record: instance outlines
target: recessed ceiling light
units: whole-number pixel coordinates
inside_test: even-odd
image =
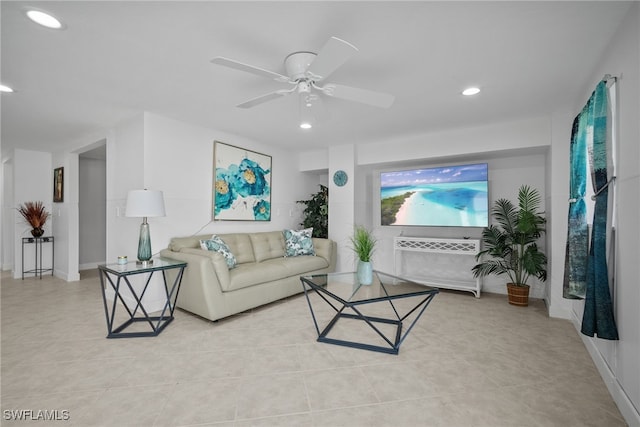
[[[311,123],[306,122],[302,122],[300,125],[300,128],[305,129],[311,129],[312,127]]]
[[[9,93],[15,92],[14,91],[11,87],[1,84],[0,85],[0,92]]]
[[[478,94],[480,91],[480,89],[476,87],[469,87],[462,92],[462,94],[466,96],[470,96]]]
[[[45,27],[52,29],[64,29],[65,27],[61,21],[49,13],[41,10],[35,9],[29,8],[31,9],[25,9],[26,16],[34,22]]]

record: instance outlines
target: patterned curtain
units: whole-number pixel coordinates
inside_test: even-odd
[[[592,138],[589,138],[588,150],[589,154],[593,187],[596,195],[595,202],[590,251],[588,256],[586,276],[587,280],[584,311],[581,332],[586,335],[592,336],[596,335],[600,338],[614,340],[619,339],[615,321],[612,302],[609,287],[609,280],[606,245],[607,233],[608,187],[609,183],[607,173],[607,126],[608,104],[606,81],[601,81],[597,86],[592,97],[589,125],[592,130]]]
[[[589,114],[593,99],[593,95],[579,115],[573,121],[570,151],[570,202],[568,218],[568,233],[566,247],[563,293],[564,298],[576,299],[585,297],[586,287],[586,278],[588,251],[588,229],[586,217],[586,207],[584,199],[586,186],[586,177],[587,127]]]

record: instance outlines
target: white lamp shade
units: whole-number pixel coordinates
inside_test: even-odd
[[[132,190],[128,192],[126,207],[126,217],[157,217],[166,215],[163,195],[163,191],[153,190]]]

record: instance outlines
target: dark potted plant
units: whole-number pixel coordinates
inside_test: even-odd
[[[32,227],[31,234],[35,237],[41,237],[44,233],[44,226],[50,214],[45,210],[43,202],[39,201],[34,202],[26,202],[17,209],[27,223]]]
[[[301,225],[305,228],[313,228],[312,236],[320,238],[328,238],[328,187],[320,184],[320,190],[316,193],[312,195],[311,199],[307,200],[300,200],[296,202],[307,205],[306,206],[303,212],[304,218]]]
[[[483,250],[478,253],[476,257],[477,264],[472,269],[475,277],[483,277],[490,274],[501,275],[506,274],[510,281],[507,285],[510,305],[528,306],[529,286],[526,281],[532,276],[536,277],[542,281],[546,280],[547,272],[546,268],[547,258],[537,245],[537,241],[545,231],[546,219],[539,210],[541,199],[539,191],[523,184],[519,189],[517,208],[510,200],[502,198],[496,201],[490,213],[496,222],[483,230],[482,235]]]
[[[358,262],[357,273],[360,284],[367,285],[371,284],[373,279],[372,274],[372,269],[371,258],[375,249],[376,240],[370,231],[363,226],[355,226],[354,233],[350,238],[352,244],[352,248],[358,258]]]

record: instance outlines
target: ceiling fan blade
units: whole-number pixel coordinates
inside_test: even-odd
[[[295,88],[292,90],[281,90],[262,95],[239,104],[235,107],[248,109],[266,102],[285,96],[293,92]]]
[[[349,43],[336,37],[331,37],[325,44],[319,52],[309,67],[307,71],[313,76],[314,80],[319,81],[326,78],[349,59],[358,52],[357,48]]]
[[[326,84],[321,89],[326,95],[338,98],[362,103],[382,108],[389,108],[393,103],[396,98],[392,95],[385,93],[368,90],[337,84]]]
[[[211,60],[212,63],[247,72],[256,75],[269,78],[281,82],[289,82],[289,77],[283,75],[278,73],[274,72],[250,65],[242,63],[241,62],[223,57],[217,57]]]

